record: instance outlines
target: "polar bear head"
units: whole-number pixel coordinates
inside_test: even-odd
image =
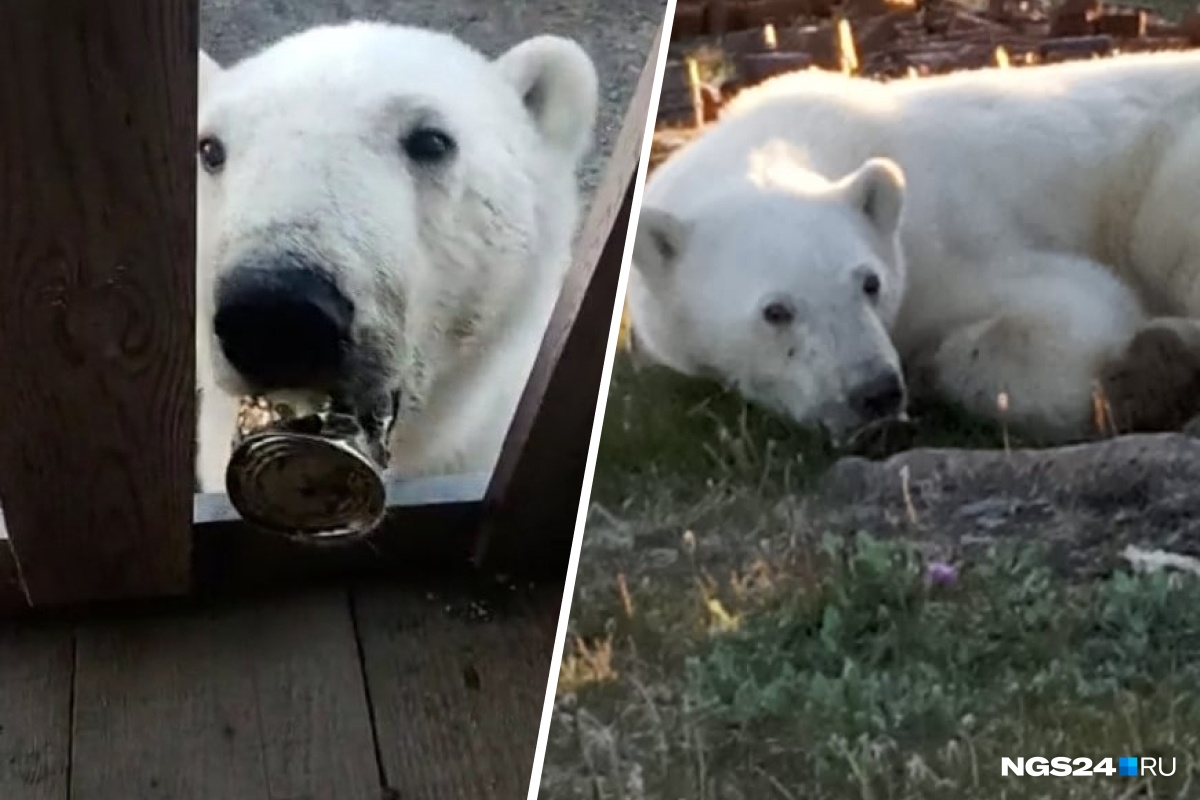
[[[629,294],[633,346],[639,355],[688,375],[714,377],[757,403],[805,425],[824,428],[837,439],[866,422],[902,414],[906,396],[898,356],[889,336],[905,287],[905,268],[897,235],[906,187],[899,167],[888,159],[872,159],[841,179],[829,180],[799,168],[776,168],[754,178],[715,179],[702,198],[681,198],[678,209],[659,199],[642,208],[637,227]]]
[[[200,358],[210,360],[217,385],[233,394],[291,388],[326,391],[362,415],[417,414],[439,383],[455,385],[454,373],[500,346],[529,320],[531,308],[548,309],[562,284],[577,215],[576,166],[590,145],[598,103],[595,65],[576,43],[552,36],[532,37],[492,61],[453,36],[411,27],[359,22],[307,29],[225,69],[201,53],[198,144],[198,327]]]

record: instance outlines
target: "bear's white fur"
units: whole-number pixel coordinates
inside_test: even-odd
[[[575,42],[551,36],[531,37],[492,61],[453,36],[413,27],[355,22],[309,29],[223,70],[204,52],[200,57],[199,135],[221,137],[227,160],[218,176],[198,168],[197,370],[201,395],[198,472],[202,491],[222,491],[237,398],[249,388],[224,360],[212,326],[215,281],[248,249],[281,242],[317,254],[356,305],[355,337],[375,342],[384,355],[380,369],[390,389],[401,393],[392,440],[392,471],[403,476],[492,470],[566,273],[578,212],[577,166],[591,144],[598,103],[598,81],[593,62]],[[400,143],[407,127],[431,118],[453,133],[457,144],[454,160],[432,171],[406,165]]]
[[[811,70],[782,76],[738,95],[718,122],[667,160],[648,181],[637,231],[628,303],[634,346],[643,355],[682,372],[720,376],[753,399],[840,436],[868,420],[848,407],[847,394],[866,377],[902,363],[911,394],[930,392],[980,415],[1005,418],[1015,429],[1054,442],[1086,437],[1092,432],[1096,386],[1108,393],[1118,418],[1143,427],[1164,424],[1187,398],[1160,398],[1157,421],[1146,396],[1196,384],[1195,324],[1200,312],[1200,52],[1150,54],[1018,69],[992,69],[886,83]],[[787,325],[764,323],[764,306],[782,299],[794,313]],[[876,273],[881,285],[874,299],[863,291],[863,273]]]

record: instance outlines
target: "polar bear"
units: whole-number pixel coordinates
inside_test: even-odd
[[[548,35],[529,38],[492,60],[450,35],[413,27],[357,21],[296,33],[225,69],[202,51],[199,65],[197,299],[197,377],[200,393],[198,477],[201,491],[223,491],[237,399],[247,393],[289,389],[327,392],[367,422],[394,417],[391,470],[399,477],[492,470],[564,279],[578,216],[577,166],[591,146],[598,105],[598,77],[592,59],[573,41]]]
[[[632,344],[640,356],[686,374],[713,376],[801,424],[824,428],[837,440],[873,421],[901,418],[912,400],[935,396],[1046,444],[1076,441],[1094,434],[1096,398],[1107,399],[1109,419],[1119,431],[1168,429],[1200,411],[1200,102],[1200,52],[1147,54],[1015,69],[991,69],[885,82],[810,70],[777,77],[736,97],[716,123],[665,161],[647,182],[637,229],[627,299]]]

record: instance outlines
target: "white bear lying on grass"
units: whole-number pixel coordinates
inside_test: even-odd
[[[1013,430],[1051,443],[1085,438],[1094,430],[1093,388],[1102,387],[1118,430],[1171,428],[1200,410],[1200,52],[1128,56],[1040,67],[986,70],[886,83],[812,71],[780,77],[741,94],[715,125],[666,161],[649,180],[639,221],[628,300],[635,346],[641,354],[686,374],[715,376],[763,405],[841,437],[867,422],[901,415],[909,395],[929,394],[988,418],[1003,415]]]
[[[201,54],[198,156],[197,370],[201,396],[199,475],[202,491],[222,491],[238,395],[283,388],[329,390],[367,420],[396,413],[392,438],[393,470],[400,475],[491,470],[561,289],[578,214],[577,166],[590,144],[599,100],[593,61],[572,41],[546,36],[529,39],[492,61],[451,36],[414,28],[360,22],[312,29],[290,37],[225,70]]]

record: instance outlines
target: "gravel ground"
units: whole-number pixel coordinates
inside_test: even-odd
[[[581,169],[581,183],[589,198],[598,183],[657,28],[665,14],[666,0],[324,0],[201,0],[201,44],[217,61],[228,65],[283,36],[319,24],[357,19],[377,19],[444,30],[455,34],[493,57],[524,38],[544,32],[573,37],[594,57],[600,77],[602,102],[594,151]]]

